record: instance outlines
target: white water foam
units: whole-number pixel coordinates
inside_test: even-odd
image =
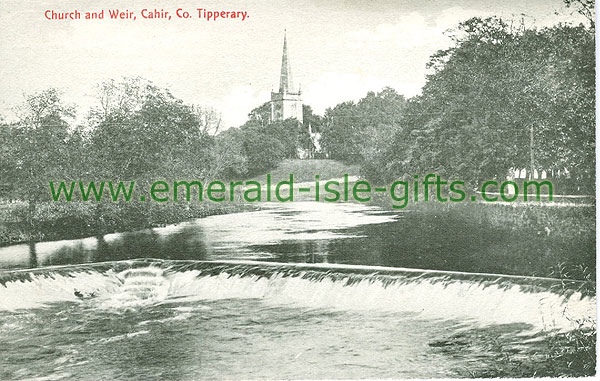
[[[128,308],[155,304],[167,298],[169,291],[169,281],[164,277],[162,268],[152,267],[144,267],[122,271],[116,276],[124,282],[117,292],[100,296],[99,301],[99,307],[105,309]]]
[[[410,312],[424,319],[433,319],[469,321],[479,325],[522,323],[531,324],[535,330],[569,330],[577,327],[580,321],[595,322],[595,298],[583,297],[577,292],[568,297],[549,292],[525,292],[517,285],[507,288],[495,285],[487,286],[476,282],[458,281],[445,284],[431,279],[414,279],[406,283],[385,284],[380,280],[366,279],[347,285],[348,278],[334,280],[327,277],[319,281],[279,275],[269,278],[254,276],[243,276],[224,273],[214,276],[199,277],[199,271],[189,271],[173,275],[171,282],[170,296],[186,296],[190,299],[214,300],[236,298],[257,298],[276,305],[361,311]]]
[[[203,275],[200,270],[172,271],[155,267],[143,267],[117,273],[111,270],[106,272],[82,271],[67,275],[36,275],[29,281],[10,281],[0,288],[0,309],[9,310],[33,308],[60,301],[78,301],[72,290],[78,288],[84,292],[96,292],[100,295],[90,302],[103,309],[116,309],[186,301],[237,299],[259,299],[265,303],[276,306],[318,308],[369,312],[374,311],[410,313],[421,319],[457,320],[475,325],[522,323],[530,324],[534,330],[570,330],[578,327],[580,322],[595,324],[596,318],[595,298],[575,292],[567,296],[553,292],[524,290],[522,286],[465,280],[453,280],[448,277],[407,277],[400,275],[389,280],[366,275],[361,278],[353,278],[352,274],[333,274],[324,272],[317,277],[303,277],[306,271],[275,271],[269,277],[226,270],[214,275]]]
[[[4,286],[0,285],[0,310],[13,310],[43,307],[49,303],[69,301],[75,302],[80,300],[75,294],[75,290],[88,294],[96,293],[101,294],[109,294],[117,291],[121,286],[121,281],[114,271],[110,270],[104,273],[93,271],[80,271],[73,274],[32,274],[30,280],[17,280],[5,282]]]

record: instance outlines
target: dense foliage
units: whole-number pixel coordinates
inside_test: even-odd
[[[322,146],[330,158],[341,160],[351,163],[362,163],[376,152],[378,147],[385,142],[393,131],[393,127],[399,125],[403,109],[406,103],[405,97],[390,88],[385,88],[378,93],[370,92],[357,103],[350,101],[339,104],[332,109],[326,109],[323,123]]]
[[[2,185],[0,197],[28,201],[33,204],[40,201],[49,201],[48,181],[73,180],[94,181],[107,180],[135,180],[138,184],[159,179],[174,180],[242,179],[272,169],[282,160],[297,157],[299,148],[306,146],[308,131],[295,120],[269,122],[270,104],[264,104],[251,112],[247,124],[219,133],[220,117],[214,110],[185,104],[168,91],[139,78],[129,78],[120,82],[108,81],[98,86],[98,106],[91,110],[82,125],[75,125],[73,108],[62,103],[58,90],[51,89],[26,97],[17,122],[0,124],[0,136],[3,140],[0,167]],[[320,120],[308,107],[306,115],[314,121]]]
[[[358,102],[344,102],[325,112],[322,144],[330,158],[361,164],[363,175],[375,181],[387,181],[416,174],[436,173],[446,178],[464,180],[475,186],[483,180],[505,178],[513,169],[526,169],[528,173],[545,171],[552,177],[568,173],[570,179],[589,194],[594,184],[595,155],[595,55],[594,25],[559,25],[549,28],[537,29],[506,22],[499,18],[473,18],[459,24],[451,36],[454,42],[452,46],[433,55],[428,65],[430,72],[421,94],[407,101],[391,89],[385,89],[378,94],[370,93]],[[585,13],[587,8],[581,7],[580,12]]]
[[[420,96],[411,99],[396,132],[387,148],[388,176],[416,173],[436,172],[448,178],[460,178],[476,182],[491,178],[504,178],[511,168],[523,168],[558,172],[567,168],[571,175],[583,181],[593,182],[594,165],[594,100],[595,88],[594,31],[582,26],[559,26],[540,30],[519,28],[515,29],[498,18],[483,19],[473,18],[459,25],[455,46],[433,56],[430,65],[433,71]]]

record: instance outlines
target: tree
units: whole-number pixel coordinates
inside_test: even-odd
[[[239,138],[242,142],[247,160],[247,174],[251,176],[262,173],[273,168],[280,162],[285,159],[292,158],[296,158],[299,146],[299,137],[302,130],[301,126],[296,119],[288,119],[284,121],[278,121],[264,125],[260,124],[258,120],[250,120],[239,129]]]
[[[218,129],[220,119],[214,111],[186,105],[167,90],[146,82],[141,90],[138,86],[140,79],[131,79],[117,86],[100,87],[109,89],[109,94],[100,93],[99,99],[102,104],[106,104],[105,99],[126,99],[116,103],[117,107],[110,107],[93,125],[90,139],[96,161],[95,175],[105,179],[134,180],[153,180],[157,178],[202,178],[210,174],[210,149],[214,143],[214,131]],[[122,94],[114,98],[115,93]]]
[[[264,126],[268,125],[271,121],[271,102],[266,102],[261,105],[253,109],[248,115],[248,122],[253,122],[258,124],[264,127]]]
[[[577,13],[581,15],[586,18],[590,25],[590,28],[593,29],[595,28],[595,0],[563,0],[567,8],[574,7]]]
[[[492,178],[504,178],[511,168],[528,168],[530,173],[534,170],[566,168],[589,178],[593,172],[594,152],[594,79],[593,31],[583,26],[560,25],[539,30],[507,23],[498,18],[473,18],[460,24],[454,34],[455,45],[432,56],[429,66],[432,71],[421,94],[410,101],[401,120],[402,128],[397,131],[386,151],[388,179],[402,173],[422,173],[435,172],[447,178],[458,178],[475,183]]]
[[[243,138],[243,132],[237,128],[231,128],[219,134],[216,138],[216,144],[214,150],[211,150],[213,164],[211,177],[229,179],[239,179],[246,175],[249,171],[248,157],[246,154]]]
[[[370,92],[357,103],[351,102],[346,102],[339,104],[332,109],[327,109],[323,118],[322,137],[322,147],[328,154],[330,158],[342,160],[351,163],[362,163],[374,154],[374,149],[383,139],[387,139],[399,125],[400,118],[406,103],[405,98],[393,89],[388,87],[378,93]],[[382,137],[381,131],[385,131],[386,137]]]
[[[15,165],[11,180],[19,191],[21,198],[29,201],[32,208],[36,202],[45,199],[49,199],[48,184],[50,180],[71,178],[74,174],[74,166],[77,162],[72,160],[73,143],[69,123],[74,116],[74,107],[67,106],[61,101],[59,92],[55,89],[49,89],[38,93],[26,96],[23,104],[18,109],[19,120],[12,126],[13,130],[7,134],[12,135],[14,145],[12,154]]]
[[[15,181],[19,176],[17,151],[18,147],[18,141],[15,126],[5,123],[0,123],[0,141],[4,142],[0,146],[0,199],[5,198],[13,199],[17,197],[16,190],[18,185]]]

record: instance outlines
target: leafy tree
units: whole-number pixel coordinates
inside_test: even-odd
[[[118,91],[109,85],[110,93],[100,95],[100,101],[112,97],[115,92],[121,94],[117,99],[128,99],[116,104],[124,107],[107,108],[108,112],[104,113],[93,127],[90,139],[96,161],[96,177],[130,180],[165,178],[204,178],[210,171],[210,148],[214,144],[212,131],[219,122],[215,122],[216,116],[196,107],[189,106],[173,96],[168,90],[159,88],[147,82],[142,89],[137,88],[138,80],[134,79],[131,84],[127,81],[118,86]]]
[[[304,127],[308,130],[308,126],[310,125],[313,132],[321,132],[322,127],[323,123],[323,119],[319,114],[315,114],[311,106],[304,104],[303,107],[303,123]]]
[[[266,102],[252,110],[248,115],[248,122],[256,123],[262,126],[268,125],[271,121],[271,102]]]
[[[322,130],[322,146],[330,158],[342,160],[351,163],[361,163],[370,158],[373,153],[374,147],[380,143],[382,139],[380,131],[385,131],[389,134],[398,127],[401,115],[406,102],[404,97],[391,88],[385,88],[378,93],[370,92],[357,103],[351,102],[346,102],[339,104],[332,109],[327,109],[324,118]]]
[[[396,177],[400,174],[435,172],[448,178],[459,178],[476,182],[491,178],[501,178],[507,175],[510,168],[526,168],[530,171],[567,168],[581,177],[593,178],[594,146],[594,32],[583,26],[560,25],[539,30],[509,24],[498,18],[473,18],[460,24],[454,35],[455,45],[432,56],[429,66],[432,71],[421,95],[409,102],[401,121],[402,129],[398,129],[386,150],[387,178]]]
[[[13,199],[17,196],[15,192],[18,184],[15,183],[15,179],[19,177],[17,158],[18,141],[15,126],[5,123],[0,123],[0,141],[4,142],[0,146],[0,199],[5,198]]]
[[[297,152],[299,145],[299,133],[301,129],[297,120],[293,119],[287,119],[289,120],[273,122],[263,126],[256,121],[250,120],[243,126],[239,130],[245,154],[247,158],[247,174],[252,176],[261,173],[263,173],[273,168],[284,159],[297,157]]]
[[[568,8],[572,7],[575,8],[576,12],[586,18],[590,25],[590,28],[595,29],[595,0],[562,0]]]
[[[245,150],[243,132],[237,128],[230,128],[217,136],[215,148],[211,151],[213,156],[212,162],[213,162],[211,177],[229,179],[242,179],[248,172],[248,157]]]
[[[4,131],[11,137],[14,145],[11,151],[11,160],[14,164],[10,179],[15,185],[22,199],[28,200],[32,208],[37,201],[48,199],[48,181],[53,180],[71,178],[74,173],[74,162],[72,157],[73,145],[69,122],[74,116],[74,109],[61,101],[59,92],[55,89],[49,89],[38,93],[27,96],[23,105],[18,108],[19,120],[11,127],[13,131]]]

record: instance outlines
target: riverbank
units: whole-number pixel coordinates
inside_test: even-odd
[[[462,257],[462,271],[482,271],[506,274],[578,279],[591,282],[589,286],[594,287],[596,260],[596,226],[594,205],[573,205],[559,202],[497,203],[476,202],[448,203],[431,201],[413,203],[399,211],[410,221],[413,214],[418,214],[420,222],[424,218],[430,222],[421,226],[419,237],[413,237],[413,244],[403,244],[404,250],[413,250],[412,246],[431,247],[432,256],[440,262],[451,261],[450,257]],[[392,210],[391,201],[387,196],[375,195],[373,203],[385,209]],[[468,247],[469,250],[459,251],[457,247]],[[447,237],[447,240],[433,239],[440,236]]]
[[[418,224],[420,228],[407,235],[408,229],[400,227],[396,234],[403,238],[392,244],[386,242],[384,250],[390,253],[424,253],[427,265],[430,269],[449,269],[459,271],[482,272],[590,280],[595,280],[595,206],[556,202],[550,203],[531,202],[518,204],[484,203],[477,202],[443,203],[436,201],[409,203],[405,209],[393,209],[389,194],[375,193],[370,203],[403,216],[408,224]],[[39,203],[31,217],[27,203],[0,204],[0,247],[25,242],[71,239],[164,226],[207,216],[260,209],[260,203],[244,203],[238,193],[236,202],[157,202],[103,203],[72,202],[66,203]],[[331,160],[286,160],[270,172],[274,182],[288,179],[290,172],[294,174],[294,183],[313,182],[316,173],[322,179],[339,178],[346,174],[354,177],[360,172],[358,167]],[[262,175],[256,181],[265,181]]]
[[[254,210],[260,207],[257,203],[246,203],[238,196],[234,202],[171,202],[163,203],[149,202],[141,203],[136,201],[115,203],[108,202],[100,204],[91,202],[41,202],[36,205],[33,215],[29,216],[30,212],[27,202],[0,203],[0,246],[6,246],[18,243],[81,238],[90,236],[158,227],[203,217]],[[274,182],[288,179],[290,173],[294,174],[295,182],[314,181],[315,174],[321,174],[324,179],[341,177],[344,173],[358,174],[358,167],[346,165],[336,160],[295,160],[289,159],[283,161],[270,172]],[[264,181],[264,176],[255,178],[259,181]]]
[[[80,202],[60,203],[47,202],[38,204],[32,216],[28,218],[28,204],[22,202],[1,205],[0,222],[0,247],[25,242],[71,239],[164,226],[207,216],[255,210],[257,206],[241,202],[215,203],[211,202],[195,203],[143,203],[136,202],[124,203],[105,203],[101,204]]]

